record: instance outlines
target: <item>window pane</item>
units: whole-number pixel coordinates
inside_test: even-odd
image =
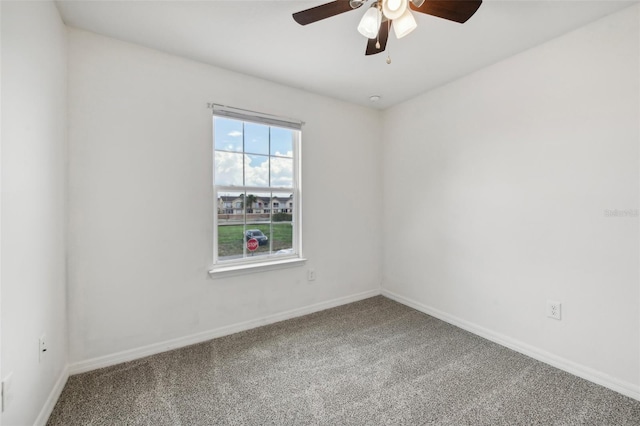
[[[247,229],[245,239],[246,239],[247,249],[246,253],[247,257],[252,257],[269,254],[270,252],[271,239],[270,224],[268,223],[258,223],[251,225],[247,224],[246,229]],[[257,240],[257,244],[253,242],[254,246],[251,246],[251,239]],[[256,247],[255,250],[251,250],[252,247]]]
[[[258,218],[257,216],[251,216],[256,215],[260,213],[260,209],[258,208],[261,203],[259,203],[260,198],[256,194],[248,193],[245,200],[246,204],[247,223],[251,223],[251,221]]]
[[[214,132],[215,149],[229,151],[242,152],[243,148],[243,134],[242,121],[233,120],[225,118],[214,117],[214,124],[215,134]]]
[[[269,205],[270,193],[267,192],[263,193],[248,193],[246,197],[247,207],[245,243],[247,247],[246,253],[247,257],[252,257],[264,254],[269,254],[270,250],[270,221],[271,217]],[[252,238],[256,239],[258,243],[256,250],[250,251],[248,241]]]
[[[292,193],[274,193],[272,199],[273,210],[272,217],[272,249],[274,253],[283,255],[288,254],[293,254],[293,228],[292,215],[295,207]]]
[[[268,155],[269,153],[269,127],[264,125],[251,123],[245,123],[244,132],[244,149],[246,153]]]
[[[214,167],[215,173],[215,181],[216,185],[237,186],[242,186],[243,168],[243,155],[240,153],[234,153],[219,151],[215,151],[215,163]]]
[[[280,156],[293,157],[293,145],[294,131],[287,129],[279,128],[275,127],[271,127],[270,130],[271,130],[270,153],[272,155]]]
[[[217,212],[218,216],[218,258],[221,260],[226,260],[242,258],[243,253],[244,211],[244,193],[239,192],[218,194]]]
[[[253,211],[247,213],[253,213],[253,215],[247,215],[247,223],[252,224],[250,223],[269,222],[270,220],[270,212],[269,205],[270,193],[267,192],[263,193],[249,193],[247,196],[247,207]]]
[[[293,159],[273,157],[271,157],[271,173],[270,186],[275,187],[293,188]]]
[[[269,187],[269,157],[260,155],[245,155],[245,186]]]

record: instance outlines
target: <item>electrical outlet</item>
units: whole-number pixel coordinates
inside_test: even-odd
[[[0,392],[1,392],[1,398],[2,412],[5,412],[7,407],[9,404],[13,396],[11,391],[12,377],[13,373],[11,372],[2,380]]]
[[[557,320],[561,320],[561,302],[549,300],[547,302],[547,317],[553,318]]]
[[[39,339],[39,362],[42,362],[46,353],[48,348],[47,345],[46,341],[46,337],[43,333]]]
[[[316,274],[315,269],[308,269],[307,277],[308,281],[315,281],[316,279]]]

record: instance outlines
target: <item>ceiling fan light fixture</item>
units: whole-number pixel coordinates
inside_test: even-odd
[[[381,21],[382,16],[380,11],[375,4],[367,10],[361,20],[357,28],[360,33],[364,36],[370,39],[376,38],[380,27]]]
[[[408,8],[404,13],[397,19],[393,21],[393,28],[396,36],[399,40],[404,37],[416,29],[417,25],[415,19]]]
[[[408,8],[408,4],[407,0],[383,0],[382,7],[382,11],[385,16],[389,19],[393,20],[399,18]]]
[[[426,0],[409,0],[412,2],[414,6],[419,8],[425,1]]]

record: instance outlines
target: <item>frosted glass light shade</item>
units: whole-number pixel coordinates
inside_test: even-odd
[[[380,27],[381,19],[381,13],[379,9],[375,6],[369,8],[365,13],[360,22],[357,29],[364,36],[370,39],[376,38]]]
[[[417,26],[417,24],[413,16],[408,8],[407,8],[403,14],[397,19],[393,21],[393,28],[397,38],[399,39],[407,35],[413,31]]]
[[[408,9],[408,5],[407,0],[383,0],[382,7],[382,11],[384,15],[389,19],[393,20],[398,18]]]

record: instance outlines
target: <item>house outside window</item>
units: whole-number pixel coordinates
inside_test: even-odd
[[[275,119],[263,114],[255,115],[244,111],[222,107],[218,110],[214,107],[213,127],[214,173],[213,180],[214,196],[218,206],[222,205],[214,216],[214,255],[212,272],[244,266],[254,267],[260,264],[279,263],[288,259],[294,261],[301,258],[301,218],[296,207],[301,197],[300,176],[300,123]],[[287,200],[292,211],[288,214],[277,214],[280,204],[279,199]],[[232,200],[234,208],[229,214],[228,200]]]

